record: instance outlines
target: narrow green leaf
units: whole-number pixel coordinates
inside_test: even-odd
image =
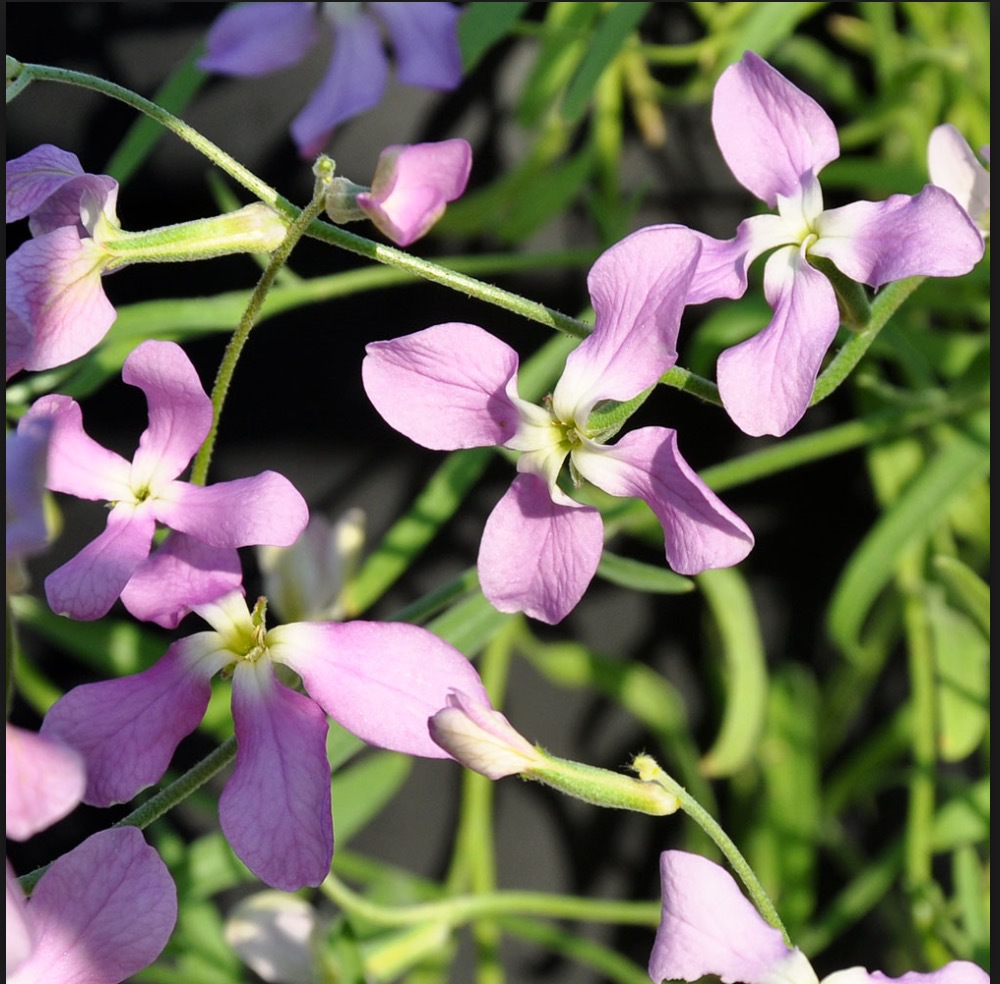
[[[479,592],[454,606],[447,612],[428,624],[429,629],[470,658],[478,654],[482,649],[513,616],[497,611]]]
[[[338,846],[347,844],[351,837],[363,828],[393,797],[412,770],[412,758],[395,752],[379,751],[365,757],[351,767],[339,770],[332,776],[331,789],[336,835]]]
[[[975,621],[984,634],[988,642],[990,638],[990,586],[970,568],[955,557],[944,555],[933,557],[933,567],[943,580],[954,603]]]
[[[465,73],[470,72],[491,47],[502,39],[519,19],[529,4],[525,2],[499,2],[495,0],[477,0],[468,4],[464,9],[458,23],[458,34]]]
[[[614,584],[642,592],[662,594],[682,594],[694,590],[695,584],[691,579],[677,574],[667,568],[653,565],[627,558],[605,551],[598,566],[597,575]]]
[[[950,851],[961,845],[987,844],[991,834],[990,818],[991,814],[991,781],[987,776],[942,804],[935,815],[932,839],[934,850],[938,852]]]

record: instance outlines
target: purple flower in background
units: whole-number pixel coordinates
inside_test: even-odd
[[[715,88],[711,120],[722,155],[739,182],[778,213],[744,219],[733,240],[721,241],[702,235],[703,250],[688,302],[699,303],[716,297],[741,297],[747,287],[747,268],[763,252],[774,249],[764,268],[764,290],[775,317],[761,333],[721,354],[717,370],[720,394],[728,413],[744,433],[783,435],[799,421],[807,409],[822,360],[838,330],[840,319],[835,291],[828,278],[809,262],[811,258],[829,259],[844,276],[874,288],[910,276],[957,276],[968,272],[983,255],[983,242],[976,228],[952,196],[929,184],[917,196],[895,195],[880,203],[863,201],[824,211],[818,173],[841,153],[835,126],[822,107],[754,53],[749,52],[722,74]]]
[[[268,470],[254,477],[202,487],[178,480],[210,430],[213,411],[193,365],[178,344],[148,340],[137,347],[123,363],[122,380],[145,392],[150,418],[132,463],[98,444],[83,431],[81,407],[69,396],[51,395],[39,398],[19,424],[19,433],[41,420],[52,426],[46,480],[48,489],[111,504],[105,531],[46,579],[46,595],[54,612],[89,621],[104,616],[119,596],[134,615],[172,627],[196,603],[212,600],[242,583],[236,547],[265,543],[284,545],[294,542],[308,520],[308,509],[302,497],[284,477]],[[157,522],[187,536],[171,538],[150,556]]]
[[[198,726],[210,701],[210,677],[228,667],[233,671],[232,705],[238,749],[236,767],[219,801],[221,828],[238,856],[263,882],[288,891],[320,883],[328,873],[333,849],[326,713],[366,742],[415,756],[444,758],[448,755],[431,738],[428,722],[455,687],[485,703],[489,701],[475,668],[456,650],[423,628],[399,623],[348,622],[296,623],[265,629],[261,602],[251,615],[239,591],[195,609],[214,629],[176,641],[151,669],[134,676],[76,687],[51,707],[41,730],[77,749],[85,760],[88,780],[84,801],[100,807],[128,800],[163,775],[180,740]],[[290,689],[276,676],[276,662],[298,673],[309,696]]]
[[[6,563],[8,592],[22,590],[27,581],[20,562],[28,555],[38,553],[46,547],[48,542],[48,531],[44,513],[45,474],[51,426],[48,422],[39,420],[26,424],[22,431],[9,431],[6,438]]]
[[[660,227],[637,232],[602,254],[589,273],[588,285],[596,317],[593,333],[567,358],[564,374],[543,407],[526,402],[517,395],[517,352],[474,324],[441,324],[405,337],[369,344],[362,369],[365,389],[374,406],[390,425],[422,446],[440,450],[499,445],[519,452],[518,477],[487,520],[478,557],[479,578],[486,598],[500,611],[522,611],[548,623],[560,622],[579,601],[597,569],[603,547],[603,526],[599,510],[575,502],[556,484],[566,458],[575,485],[584,479],[613,496],[644,498],[664,528],[666,558],[674,570],[687,575],[740,562],[752,548],[754,538],[746,525],[721,503],[680,456],[674,430],[650,426],[629,433],[613,446],[603,443],[618,430],[590,415],[608,401],[628,401],[652,386],[676,361],[676,336],[699,249],[697,238],[685,229]]]
[[[680,851],[665,851],[660,858],[662,901],[661,919],[648,968],[649,976],[657,984],[663,981],[698,981],[707,974],[717,976],[726,984],[771,984],[780,980],[784,984],[819,984],[819,979],[803,952],[786,944],[780,931],[767,923],[741,891],[727,870],[701,856]],[[971,962],[955,961],[933,973],[908,973],[896,980],[910,984],[988,984],[990,976]],[[885,984],[894,980],[877,971],[871,972],[856,966],[824,977],[824,984]]]
[[[951,193],[977,226],[984,237],[988,237],[990,230],[990,173],[979,161],[969,145],[956,128],[948,124],[942,124],[932,131],[928,146],[928,168],[932,183]],[[979,152],[988,165],[990,161],[990,148],[987,144]]]
[[[451,90],[461,82],[462,64],[457,34],[459,7],[447,2],[391,2],[335,3],[252,3],[226,10],[215,22],[206,40],[207,53],[198,64],[204,69],[226,75],[257,77],[289,66],[302,59],[321,37],[325,27],[333,36],[333,52],[325,76],[291,126],[292,135],[304,159],[317,156],[337,125],[376,106],[383,96],[389,68],[381,31],[387,30],[395,55],[397,77],[406,84],[437,90]]]

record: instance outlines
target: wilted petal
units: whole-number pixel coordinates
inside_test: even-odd
[[[449,691],[459,689],[479,700],[489,701],[475,668],[461,653],[424,628],[398,623],[352,622],[344,623],[303,623],[276,627],[268,633],[268,645],[272,659],[285,663],[300,675],[310,696],[335,720],[368,743],[409,754],[437,758],[447,755],[431,738],[428,725],[430,716],[445,706]]]
[[[490,515],[484,529],[478,557],[478,573],[483,592],[492,605],[502,612],[521,612],[550,624],[558,623],[576,606],[596,572],[603,548],[603,523],[597,510],[570,502],[554,502],[545,481],[535,474],[523,474],[518,476]]]
[[[164,948],[176,923],[177,907],[176,890],[165,864],[135,826],[101,831],[52,863],[39,881],[27,906],[28,918],[37,941],[30,957],[8,980],[6,984],[36,984],[41,981],[63,984],[117,984],[151,964]]]
[[[713,99],[712,122],[717,141],[728,166],[741,184],[774,209],[779,194],[788,197],[796,193],[806,173],[816,173],[839,156],[840,150],[835,126],[823,108],[757,55],[749,50],[739,62],[727,68],[717,82]]]
[[[823,358],[839,327],[839,313],[835,293],[828,279],[808,264],[799,251],[790,247],[772,255],[765,267],[765,295],[774,312],[772,321],[761,333],[721,353],[717,366],[719,391],[727,413],[745,433],[756,436],[764,434],[783,435],[801,419],[808,407]]]
[[[23,155],[6,163],[6,223],[12,222],[28,216],[62,185],[76,177],[85,173],[76,155],[49,144],[43,144]]]
[[[277,891],[261,891],[241,900],[232,910],[226,920],[224,930],[225,941],[260,978],[269,984],[317,984],[318,942],[320,928],[318,912],[309,902],[297,896]]]
[[[676,432],[667,428],[649,427],[627,433],[615,446],[598,445],[575,453],[574,461],[581,475],[598,487],[615,496],[642,498],[651,507],[664,529],[666,558],[672,569],[688,576],[709,569],[729,567],[742,561],[753,547],[754,538],[746,524],[722,503],[689,466],[678,450]]]
[[[398,78],[402,83],[440,90],[450,90],[458,86],[462,77],[462,58],[458,40],[457,27],[460,11],[454,4],[445,2],[371,2],[370,7],[387,25],[393,44]]]
[[[478,326],[461,323],[447,323],[396,339],[368,344],[362,366],[363,385],[370,400],[389,425],[425,448],[441,450],[501,445],[515,435],[520,413],[506,390],[518,371],[518,356],[513,349]]]
[[[258,77],[293,64],[304,56],[317,39],[319,27],[314,3],[252,3],[228,8],[214,22],[206,38],[206,54],[197,62],[202,69],[221,74],[244,77]]]
[[[989,229],[990,195],[990,174],[977,159],[971,148],[956,128],[947,123],[932,130],[928,146],[928,167],[932,183],[952,194],[981,230],[988,233]]]
[[[243,659],[235,666],[233,682],[233,711],[238,749],[235,771],[227,783],[219,802],[220,821],[224,834],[238,856],[255,875],[270,886],[287,891],[320,884],[329,872],[333,851],[333,834],[330,793],[330,769],[326,751],[327,722],[321,709],[312,700],[278,683],[268,658],[251,662]]]

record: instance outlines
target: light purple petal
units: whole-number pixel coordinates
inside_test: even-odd
[[[8,982],[13,971],[27,959],[34,945],[34,938],[27,918],[26,901],[11,865],[8,860],[5,864],[6,894],[6,974]]]
[[[374,107],[381,100],[388,72],[387,61],[376,22],[365,13],[336,18],[333,56],[325,75],[305,106],[292,122],[291,133],[303,158],[311,159],[320,152],[337,125]]]
[[[30,358],[33,344],[33,333],[24,318],[8,303],[6,307],[6,341],[5,364],[5,382],[10,380],[13,376],[24,369],[26,361]]]
[[[464,192],[471,167],[471,148],[465,140],[455,139],[439,142],[385,148],[380,155],[371,191],[357,194],[357,204],[386,236],[399,246],[407,246],[421,237],[433,226],[443,213],[447,203],[456,200]]]
[[[219,652],[219,639],[215,632],[202,632],[174,643],[154,666],[144,672],[127,677],[77,686],[54,704],[43,721],[41,733],[68,745],[83,755],[87,776],[86,802],[100,807],[131,800],[136,793],[159,780],[166,770],[179,742],[196,728],[203,718],[210,696],[210,677],[227,662],[227,654]]]
[[[394,46],[397,76],[402,83],[438,90],[451,90],[458,86],[462,77],[462,58],[458,38],[457,27],[460,11],[454,4],[445,2],[372,2],[369,7],[386,23]]]
[[[575,452],[573,460],[582,476],[611,495],[640,498],[648,503],[664,529],[666,558],[671,567],[680,574],[691,575],[710,569],[729,567],[742,561],[753,547],[754,537],[747,525],[721,502],[689,466],[678,450],[676,432],[668,428],[646,427],[628,433],[615,445]]]
[[[33,212],[29,221],[29,227],[33,236],[38,237],[60,228],[66,227],[75,228],[81,237],[92,235],[98,219],[102,214],[111,220],[112,225],[117,225],[116,211],[118,188],[118,183],[110,176],[85,174],[66,182],[50,196]]]
[[[989,227],[990,195],[990,174],[977,159],[971,148],[956,128],[947,123],[932,130],[928,146],[928,168],[932,183],[950,192],[983,232],[983,218],[987,232]]]
[[[909,972],[897,978],[888,977],[879,971],[873,971],[869,978],[878,984],[885,984],[885,982],[898,982],[898,984],[988,984],[991,976],[978,966],[968,961],[952,961],[942,968],[931,973]],[[835,984],[836,973],[825,978],[824,983],[829,982]]]
[[[85,786],[84,766],[81,757],[73,749],[48,737],[13,726],[8,723],[6,729],[6,835],[18,841],[25,840],[67,815],[81,801]]]
[[[149,424],[141,437],[131,470],[132,487],[156,489],[161,485],[176,478],[188,465],[210,430],[213,414],[211,401],[205,392],[195,368],[181,347],[174,342],[150,340],[142,343],[129,354],[122,367],[122,381],[143,390],[148,404]]]
[[[164,628],[173,629],[197,605],[212,602],[242,586],[242,570],[237,549],[213,547],[185,534],[173,532],[138,568],[121,593],[121,600],[128,611],[137,619],[154,622]]]
[[[177,920],[176,889],[164,863],[135,826],[101,831],[52,863],[39,881],[27,906],[29,921],[37,940],[30,958],[7,980],[8,984],[36,984],[41,981],[62,984],[117,984],[152,963],[164,948]]]
[[[8,432],[6,439],[6,557],[8,562],[39,552],[48,544],[48,531],[45,518],[43,501],[52,422],[42,418],[22,419],[17,430]]]
[[[232,76],[258,77],[293,64],[305,55],[317,39],[319,25],[314,3],[250,3],[228,8],[214,21],[206,39],[206,53],[197,63],[204,70]]]
[[[308,694],[335,720],[368,743],[409,754],[441,759],[447,754],[430,738],[428,718],[446,705],[448,692],[459,689],[478,701],[489,702],[477,672],[465,656],[425,629],[405,624],[356,621],[347,623],[301,623],[276,627],[268,633],[268,645],[272,658],[293,668],[302,678]]]
[[[501,445],[513,437],[519,423],[519,411],[507,392],[516,375],[519,361],[515,350],[477,326],[461,323],[446,323],[395,339],[368,344],[362,366],[363,383],[369,399],[389,425],[425,448],[444,450]]]
[[[840,150],[835,126],[823,108],[757,55],[748,51],[739,62],[726,69],[716,84],[712,110],[713,128],[722,154],[734,175],[741,184],[774,209],[779,194],[789,197],[796,194],[807,171],[815,174],[839,156]]]
[[[676,226],[642,229],[613,246],[599,257],[588,275],[588,288],[596,315],[593,333],[567,357],[565,370],[553,393],[553,409],[558,418],[583,423],[599,399],[627,401],[652,385],[676,362],[678,328],[700,252],[699,240],[685,228]]]
[[[546,482],[535,474],[520,474],[491,513],[484,528],[478,559],[479,580],[484,594],[493,606],[503,612],[523,612],[532,617],[551,624],[559,623],[579,602],[596,571],[603,548],[603,523],[597,510],[566,501],[557,503],[552,500]]]
[[[233,685],[233,710],[238,748],[236,767],[220,798],[219,813],[222,830],[238,856],[256,876],[272,887],[287,891],[319,885],[329,872],[333,851],[333,830],[330,793],[330,768],[326,751],[327,721],[321,709],[310,699],[278,683],[268,658],[254,662],[242,661],[235,666]]]
[[[649,964],[649,975],[654,982],[682,980],[694,982],[706,975],[717,975],[727,984],[756,984],[791,954],[778,930],[768,925],[742,893],[734,880],[724,868],[701,856],[680,851],[665,851],[660,856],[662,903],[661,919]]]
[[[49,144],[43,144],[23,155],[6,163],[6,223],[12,222],[28,216],[62,185],[85,172],[76,155]]]
[[[813,254],[829,258],[847,277],[874,287],[910,276],[958,276],[969,272],[982,257],[984,249],[982,237],[970,217],[949,193],[933,185],[927,185],[917,196],[895,195],[882,202],[858,202],[822,213],[818,223],[819,240],[811,250]]]
[[[265,471],[255,476],[202,487],[183,482],[173,482],[161,491],[154,505],[157,519],[172,529],[189,534],[212,546],[232,548],[263,544],[286,546],[294,543],[308,522],[308,508],[305,501],[289,480],[276,472]]]
[[[774,318],[763,331],[746,341],[723,352],[716,365],[720,395],[727,412],[744,433],[756,436],[764,434],[783,435],[801,419],[808,407],[824,355],[835,337],[839,324],[839,313],[835,293],[827,278],[809,265],[795,248],[789,247],[772,255],[765,266],[765,294],[774,311]]]

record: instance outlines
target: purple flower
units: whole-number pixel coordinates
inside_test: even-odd
[[[28,580],[21,569],[20,561],[28,555],[41,552],[48,544],[48,531],[44,513],[43,497],[45,486],[46,463],[51,427],[48,422],[41,420],[27,423],[21,432],[8,432],[6,439],[6,562],[8,591],[21,590]]]
[[[95,442],[83,431],[81,407],[69,396],[51,395],[39,398],[19,424],[19,433],[41,420],[52,425],[48,463],[48,489],[111,504],[106,530],[45,580],[47,598],[54,612],[89,621],[104,616],[119,596],[134,615],[171,628],[197,603],[211,600],[242,583],[236,547],[265,543],[284,545],[293,543],[309,519],[303,498],[284,477],[268,470],[255,477],[201,487],[177,480],[210,430],[213,410],[193,366],[178,344],[147,340],[124,360],[122,380],[143,390],[149,409],[149,423],[131,463]],[[150,555],[157,522],[177,532]]]
[[[311,3],[254,3],[228,9],[216,20],[206,40],[207,53],[198,64],[204,69],[226,75],[256,77],[290,66],[304,57],[321,36],[324,25],[333,35],[333,53],[325,76],[291,126],[292,135],[304,159],[317,156],[337,125],[376,106],[382,97],[389,71],[381,31],[387,30],[395,53],[398,79],[404,83],[436,90],[451,90],[461,82],[462,64],[457,35],[458,7],[446,2],[374,2],[370,3],[325,3],[318,5]]]
[[[818,984],[818,977],[801,950],[787,946],[780,931],[768,924],[745,897],[727,870],[703,857],[681,851],[665,851],[660,858],[662,914],[648,968],[649,976],[657,984],[663,981],[697,981],[707,975],[718,976],[726,984],[765,984],[779,980],[788,984]],[[909,973],[898,979],[906,984],[988,984],[989,976],[971,962],[955,961],[932,974]],[[877,971],[870,973],[859,966],[824,977],[826,984],[882,984],[894,980]]]
[[[666,559],[677,572],[688,574],[739,563],[751,549],[754,538],[745,524],[721,503],[680,456],[674,430],[652,426],[630,432],[615,445],[603,443],[618,429],[592,413],[610,401],[628,401],[652,386],[675,363],[678,326],[700,248],[696,237],[685,229],[660,227],[637,232],[602,254],[589,274],[588,285],[596,317],[593,333],[568,357],[564,372],[546,405],[538,407],[517,396],[517,352],[474,324],[445,323],[402,338],[369,344],[362,369],[366,393],[388,424],[424,447],[440,450],[499,445],[520,452],[519,475],[486,522],[478,559],[479,578],[485,595],[500,611],[521,611],[551,624],[560,621],[576,605],[596,571],[603,547],[603,527],[599,510],[575,502],[556,483],[567,456],[574,485],[585,479],[611,495],[645,499],[664,528]]]
[[[990,229],[990,173],[979,161],[968,144],[956,128],[948,124],[942,124],[932,131],[928,146],[928,167],[932,183],[951,193],[977,226],[984,237],[988,237]],[[979,152],[989,165],[991,148],[987,144]]]
[[[717,370],[719,390],[729,415],[745,433],[783,435],[799,421],[807,408],[824,355],[835,337],[840,321],[836,295],[829,279],[809,262],[814,258],[829,260],[846,278],[875,287],[910,276],[957,276],[968,272],[983,255],[983,240],[966,214],[943,189],[928,184],[917,196],[896,195],[880,203],[863,201],[824,211],[818,173],[841,153],[835,127],[823,108],[753,52],[746,52],[741,61],[725,70],[716,86],[711,117],[721,153],[738,181],[778,213],[744,219],[734,239],[722,242],[702,235],[703,251],[689,301],[696,304],[713,298],[742,296],[747,286],[747,269],[754,259],[773,248],[764,270],[764,290],[775,317],[761,333],[721,354]]]
[[[425,629],[400,623],[296,623],[265,630],[260,603],[252,618],[239,591],[195,609],[214,629],[176,641],[154,667],[135,676],[76,687],[51,707],[41,730],[79,750],[86,763],[88,781],[84,801],[99,806],[126,801],[162,776],[180,740],[199,725],[210,699],[210,678],[224,668],[233,671],[232,706],[238,749],[236,767],[219,801],[221,827],[236,853],[263,882],[288,891],[320,883],[328,872],[333,849],[326,713],[366,742],[412,755],[443,758],[448,756],[431,738],[427,720],[445,704],[449,689],[458,688],[484,702],[488,699],[476,671],[464,656]],[[275,664],[283,664],[300,676],[309,697],[279,681]]]

